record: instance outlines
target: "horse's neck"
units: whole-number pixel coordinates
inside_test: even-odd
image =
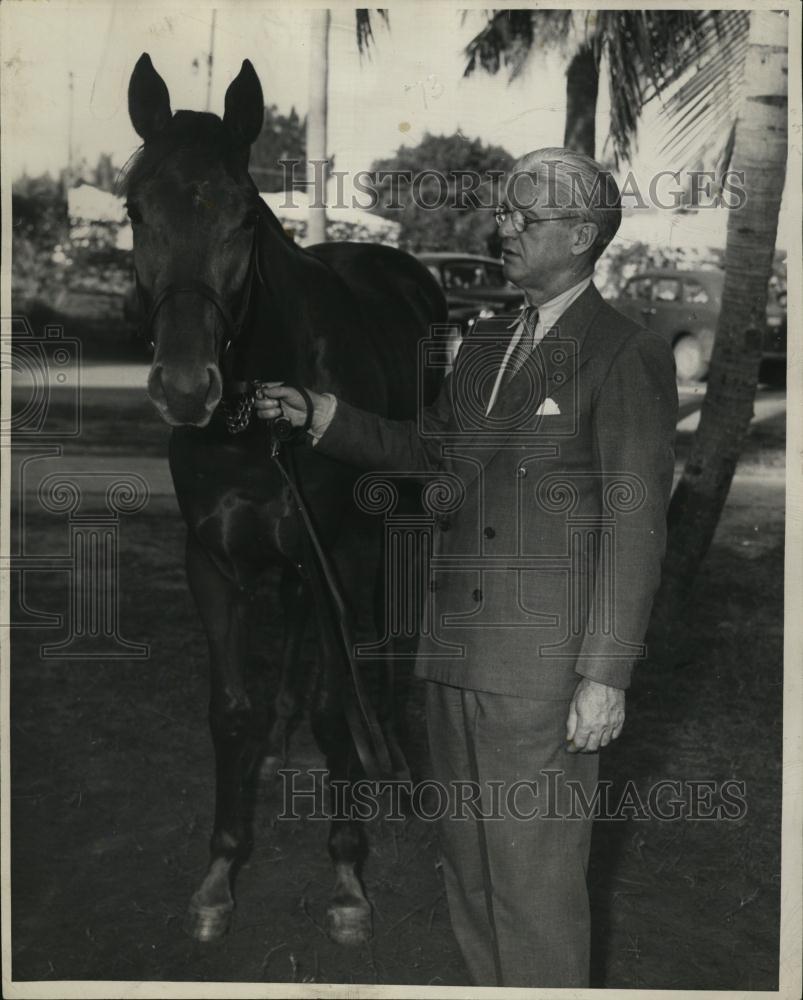
[[[323,303],[333,277],[325,265],[279,234],[267,231],[260,242],[257,286],[250,318],[250,329],[244,331],[243,343],[235,364],[242,378],[266,378],[293,381],[303,378],[308,380],[316,357],[316,343],[327,334],[318,320],[324,314]]]

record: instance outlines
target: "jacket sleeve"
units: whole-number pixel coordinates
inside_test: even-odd
[[[678,402],[674,361],[670,346],[658,336],[641,331],[628,340],[613,361],[597,393],[592,415],[596,472],[599,476],[603,511],[615,517],[610,559],[603,544],[596,547],[594,572],[594,598],[575,670],[581,675],[618,688],[628,687],[634,663],[640,657],[654,597],[659,584],[666,541],[666,516],[672,487]]]
[[[446,429],[451,415],[452,376],[450,372],[444,381],[434,402],[422,410],[418,420],[391,420],[358,408],[338,399],[331,422],[315,444],[316,450],[330,457],[366,470],[409,472],[437,472],[445,469],[440,436]]]

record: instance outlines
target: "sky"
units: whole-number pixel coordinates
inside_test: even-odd
[[[211,8],[176,9],[119,2],[73,2],[69,8],[46,0],[36,4],[4,4],[4,83],[11,93],[4,126],[12,140],[9,165],[13,176],[59,170],[67,163],[70,108],[69,73],[73,73],[73,139],[77,157],[94,164],[100,152],[108,152],[121,165],[140,143],[127,118],[126,95],[129,76],[138,56],[146,50],[169,87],[173,109],[205,110],[207,85],[205,59],[210,43]],[[521,77],[508,86],[507,73],[462,78],[465,44],[485,22],[481,11],[467,12],[464,22],[455,7],[433,4],[393,7],[389,31],[375,14],[375,43],[369,56],[358,56],[352,10],[334,10],[330,38],[329,125],[328,148],[336,154],[338,170],[368,169],[374,159],[391,154],[402,142],[415,145],[425,132],[450,134],[459,128],[467,137],[501,145],[516,155],[540,145],[560,145],[563,137],[565,65],[559,56],[536,56]],[[235,0],[217,8],[211,110],[222,114],[225,90],[246,56],[251,59],[260,78],[266,103],[306,113],[309,69],[308,12],[302,8]],[[607,134],[604,106],[600,125]]]
[[[115,166],[122,166],[140,144],[127,113],[127,86],[132,69],[141,52],[148,52],[169,87],[172,109],[207,110],[207,60],[213,7],[159,4],[130,0],[5,0],[2,5],[3,140],[6,177],[57,171],[67,165],[72,107],[74,160],[94,164],[101,152],[110,153]],[[416,145],[426,132],[449,135],[459,130],[468,138],[501,145],[515,156],[541,146],[562,145],[565,114],[565,53],[534,52],[523,72],[511,83],[504,69],[493,77],[482,71],[464,79],[465,46],[487,20],[481,8],[460,14],[456,4],[397,2],[391,5],[390,28],[374,13],[374,43],[368,56],[358,54],[352,8],[340,6],[333,9],[330,42],[328,151],[335,155],[337,169],[352,175],[394,152],[401,144]],[[210,111],[222,114],[225,91],[246,57],[254,62],[266,103],[307,114],[310,64],[309,10],[265,0],[217,0]],[[645,108],[638,152],[632,165],[641,187],[653,172],[669,165],[657,155],[654,126],[658,105]],[[603,76],[597,111],[598,158],[609,129],[609,99]],[[713,220],[700,218],[705,230]]]

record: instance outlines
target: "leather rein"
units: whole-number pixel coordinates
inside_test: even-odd
[[[358,756],[368,780],[410,780],[409,770],[400,748],[395,746],[395,763],[365,688],[355,656],[355,643],[350,613],[330,560],[321,542],[300,489],[292,446],[304,440],[311,424],[313,407],[309,395],[302,386],[297,388],[305,402],[307,412],[304,424],[296,429],[286,417],[279,417],[268,424],[269,459],[277,468],[292,497],[301,528],[304,560],[296,567],[315,593],[321,619],[321,627],[332,649],[337,649],[347,665],[352,684],[341,689],[342,706]],[[135,267],[135,281],[141,308],[145,318],[141,329],[150,346],[154,348],[153,327],[158,313],[167,301],[181,294],[198,294],[214,306],[224,326],[224,336],[220,350],[221,359],[225,359],[230,348],[240,335],[248,314],[255,280],[265,287],[259,268],[256,227],[236,317],[223,298],[210,284],[196,279],[168,283],[149,304]],[[241,381],[226,378],[221,404],[229,434],[236,434],[245,430],[251,422],[256,395],[263,383],[259,380]],[[283,462],[283,449],[288,454]]]

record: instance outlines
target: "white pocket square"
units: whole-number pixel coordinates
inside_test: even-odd
[[[557,403],[552,398],[547,397],[538,408],[536,412],[536,416],[551,415],[559,415],[561,411]]]

